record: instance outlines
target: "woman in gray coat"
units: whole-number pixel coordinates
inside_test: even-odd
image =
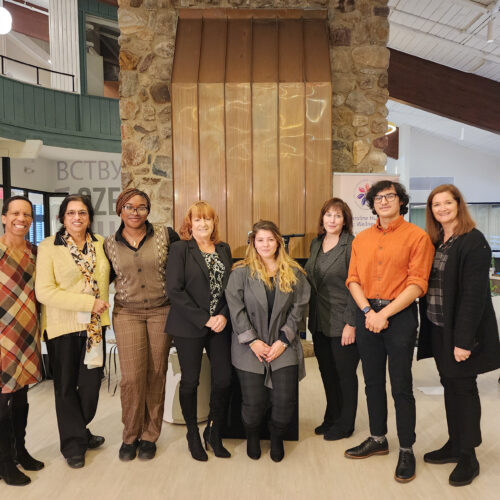
[[[314,349],[325,390],[327,405],[322,424],[315,428],[315,434],[323,434],[325,440],[336,440],[348,437],[353,433],[357,409],[358,391],[358,383],[356,371],[360,359],[355,339],[355,304],[345,284],[349,266],[353,237],[352,232],[352,214],[347,204],[339,198],[333,198],[324,202],[319,219],[318,236],[311,243],[310,256],[305,267],[312,289],[309,310],[309,328],[313,335]]]
[[[269,402],[272,408],[269,426],[271,438],[270,456],[276,463],[284,458],[283,436],[292,419],[297,403],[297,384],[305,375],[302,347],[297,331],[309,299],[310,287],[300,266],[286,253],[280,231],[273,222],[260,220],[253,226],[245,258],[236,264],[225,291],[233,329],[231,354],[233,364],[237,370],[242,392],[242,419],[247,432],[247,453],[250,458],[257,459],[261,456],[259,430]]]

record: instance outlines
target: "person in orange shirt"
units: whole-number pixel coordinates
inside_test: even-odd
[[[426,232],[403,219],[403,215],[408,212],[409,197],[402,185],[385,179],[373,185],[367,193],[367,203],[377,217],[377,223],[357,235],[353,242],[351,259],[346,283],[358,307],[356,314],[356,336],[364,374],[371,436],[358,446],[347,450],[344,455],[348,458],[358,459],[387,454],[389,450],[386,438],[387,426],[386,364],[387,359],[392,393],[395,405],[397,430],[400,446],[399,458],[395,473],[395,479],[400,482],[408,482],[415,478],[415,458],[412,448],[415,438],[416,413],[413,392],[411,367],[418,325],[416,299],[426,294],[434,253],[434,248]]]

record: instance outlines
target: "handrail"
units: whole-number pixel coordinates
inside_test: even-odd
[[[67,73],[57,71],[41,67],[28,63],[6,56],[0,54],[0,74],[5,75],[4,60],[7,60],[31,67],[36,69],[36,75],[37,85],[40,85],[40,81],[39,74],[40,70],[45,71],[52,73],[72,77],[72,92],[75,92],[75,75]]]

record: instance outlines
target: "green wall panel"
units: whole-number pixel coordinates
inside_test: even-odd
[[[100,151],[119,152],[121,148],[119,105],[118,100],[94,96],[86,96],[39,87],[0,76],[0,137],[19,140],[32,139],[41,139],[48,145]]]

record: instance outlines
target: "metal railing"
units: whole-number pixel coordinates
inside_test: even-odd
[[[72,83],[72,92],[75,92],[75,75],[44,68],[12,58],[0,54],[0,74],[5,76],[5,60],[11,61],[16,63],[36,69],[36,81],[37,85],[41,85],[40,82],[40,71],[43,71],[64,76],[71,77]]]

